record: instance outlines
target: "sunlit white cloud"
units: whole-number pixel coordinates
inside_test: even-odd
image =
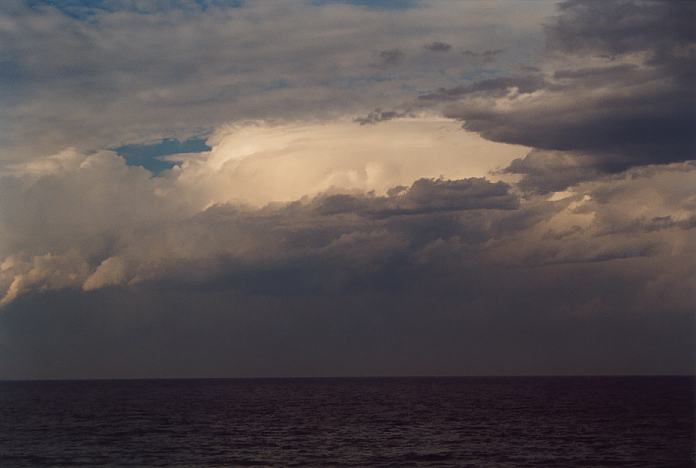
[[[524,147],[489,142],[472,133],[464,132],[455,121],[430,116],[395,120],[377,126],[360,126],[351,121],[317,122],[271,125],[260,122],[222,127],[207,140],[213,148],[210,152],[187,155],[180,167],[165,175],[173,190],[189,190],[200,194],[203,204],[238,202],[259,205],[275,201],[289,201],[331,190],[384,193],[394,186],[409,185],[419,178],[443,177],[453,179],[485,176],[527,152]],[[170,159],[182,159],[177,155]]]
[[[421,178],[459,179],[484,176],[525,153],[526,148],[489,142],[471,133],[463,132],[454,121],[434,117],[396,119],[377,127],[359,125],[351,120],[328,122],[297,122],[293,124],[270,124],[258,121],[221,128],[208,139],[212,151],[171,156],[179,165],[155,177],[142,167],[126,165],[125,160],[112,152],[85,154],[73,149],[10,166],[3,177],[0,255],[7,259],[3,270],[5,303],[32,287],[82,284],[87,291],[108,284],[125,284],[127,263],[148,264],[148,259],[135,257],[126,262],[118,256],[104,256],[115,249],[139,250],[141,236],[161,232],[160,246],[141,254],[170,256],[187,250],[186,241],[176,246],[167,240],[168,226],[173,226],[173,243],[182,222],[186,224],[210,207],[230,203],[256,210],[269,203],[290,202],[328,193],[373,193],[381,197],[392,187],[409,186]],[[225,255],[231,247],[223,244],[192,246],[192,257]],[[71,259],[79,251],[76,268],[67,270],[57,262],[67,251]],[[237,245],[245,240],[232,238],[228,241]],[[64,283],[54,278],[65,274]],[[60,265],[52,271],[50,265]]]

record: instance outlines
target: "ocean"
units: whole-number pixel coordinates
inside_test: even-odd
[[[616,466],[667,467],[694,466],[695,382],[694,377],[470,377],[464,378],[374,378],[58,381],[0,381],[0,466],[315,466],[474,466],[497,467],[553,466]]]

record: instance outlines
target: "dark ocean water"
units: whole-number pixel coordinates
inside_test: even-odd
[[[143,466],[242,466],[246,465],[295,466],[355,465],[360,466],[609,466],[674,467],[694,465],[694,377],[637,377],[623,378],[576,377],[570,378],[405,378],[100,381],[0,382],[0,466],[126,465]]]

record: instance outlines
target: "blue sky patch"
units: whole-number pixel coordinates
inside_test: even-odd
[[[157,3],[117,3],[107,0],[27,0],[27,4],[32,8],[44,6],[50,6],[56,8],[64,14],[71,17],[81,20],[87,19],[91,16],[100,11],[105,12],[112,12],[125,10],[145,14],[178,9],[185,10],[198,9],[203,11],[212,6],[239,7],[245,2],[242,0],[197,0],[193,3],[176,1]]]
[[[194,137],[183,141],[168,138],[153,144],[133,144],[125,145],[112,149],[125,158],[128,165],[144,167],[156,175],[167,169],[171,169],[176,163],[160,159],[164,156],[183,153],[195,153],[208,151],[212,148],[206,144],[204,139],[198,137]]]

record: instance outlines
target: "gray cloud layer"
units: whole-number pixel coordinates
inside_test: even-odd
[[[689,2],[568,2],[547,23],[548,55],[540,62],[530,61],[538,19],[525,4],[434,3],[400,11],[369,10],[348,5],[268,4],[261,2],[234,9],[157,9],[155,15],[123,10],[99,13],[87,21],[70,18],[51,8],[7,3],[0,27],[5,132],[0,187],[0,377],[90,377],[413,374],[688,373],[694,370],[694,285],[696,281],[696,167],[694,163],[694,4]],[[530,152],[488,177],[424,177],[379,193],[331,180],[376,181],[401,167],[392,157],[383,167],[371,152],[357,167],[324,155],[334,141],[350,147],[350,137],[370,139],[365,148],[394,148],[402,133],[382,138],[352,131],[384,128],[421,112],[438,110],[491,140],[528,146]],[[344,116],[342,125],[266,127],[260,124],[210,138],[211,154],[182,156],[178,166],[155,177],[105,148],[111,145],[209,129],[227,120],[261,117],[288,120]],[[258,207],[233,196],[245,174],[250,178],[269,170],[264,181],[321,180],[320,189]],[[419,149],[424,169],[435,164],[434,144],[414,131],[408,146]],[[321,154],[306,156],[311,128],[319,135]],[[495,24],[506,26],[501,43],[492,43],[487,31]],[[324,168],[304,180],[303,162]],[[393,104],[419,95],[407,105],[391,110]]]
[[[528,54],[539,42],[539,14],[503,1],[482,4],[474,3],[428,2],[401,10],[370,9],[343,3],[315,5],[310,2],[244,2],[237,8],[214,3],[202,9],[193,2],[155,2],[150,9],[116,8],[112,11],[96,9],[84,19],[66,15],[45,3],[31,7],[19,0],[11,0],[0,5],[0,116],[2,123],[0,162],[50,154],[71,146],[89,150],[172,137],[186,138],[236,120],[323,118],[362,113],[377,106],[387,106],[421,90],[454,83],[464,75],[479,72],[480,66],[447,58],[422,47],[436,39],[462,47],[479,48],[488,43],[514,47]],[[540,10],[551,11],[551,2],[539,3]],[[499,71],[513,64],[498,63]],[[505,26],[514,20],[515,28]]]
[[[561,4],[559,14],[546,27],[548,56],[544,69],[531,75],[490,79],[470,85],[447,88],[420,96],[418,105],[445,104],[445,115],[465,121],[463,126],[492,140],[529,146],[536,148],[528,157],[512,164],[507,171],[525,176],[523,183],[527,188],[544,191],[557,190],[599,173],[620,171],[633,166],[695,159],[696,93],[693,84],[696,67],[696,6],[691,2],[637,2],[616,0],[604,2],[567,1]]]

